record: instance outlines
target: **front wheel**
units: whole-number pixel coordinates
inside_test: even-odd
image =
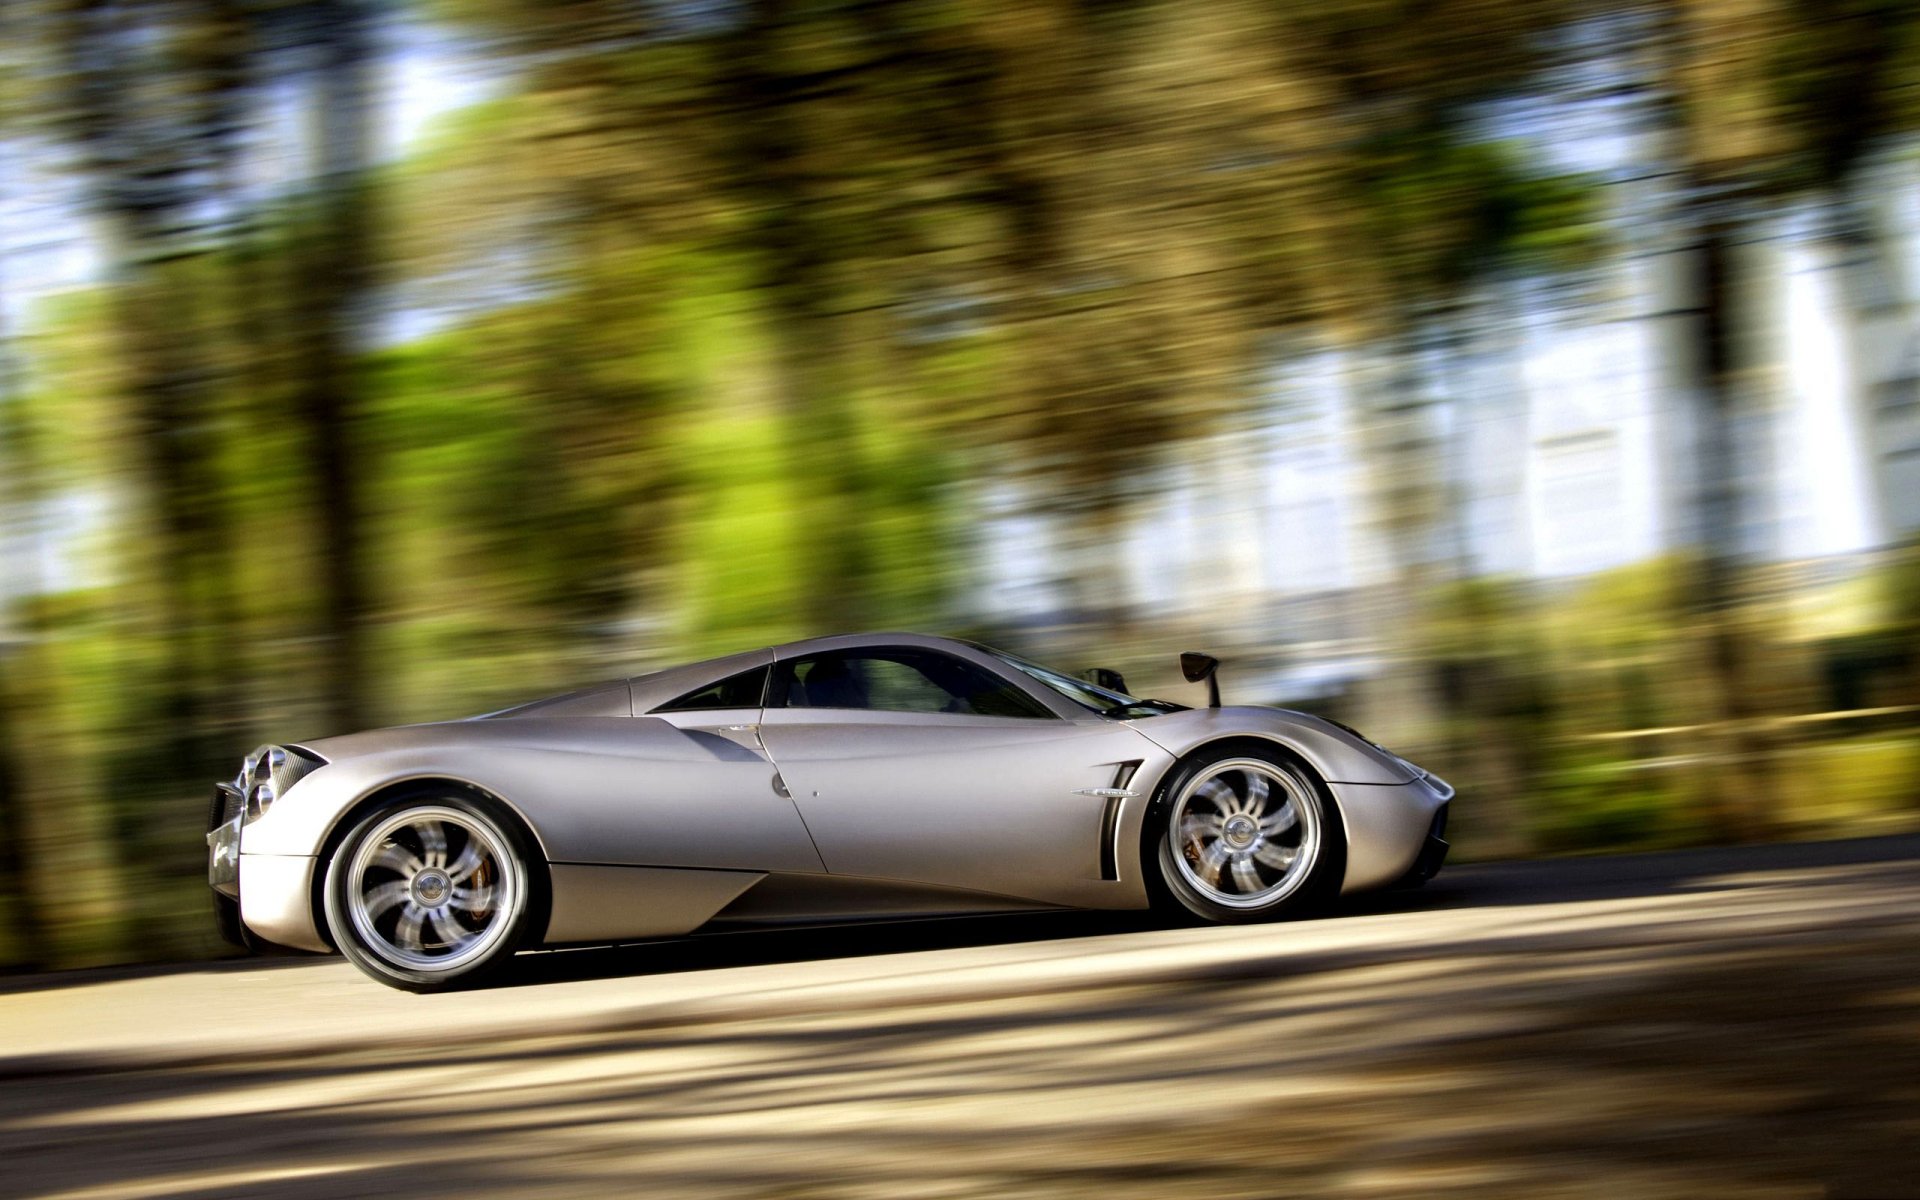
[[[369,816],[347,835],[331,862],[324,885],[327,916],[338,946],[355,965],[378,981],[403,990],[422,992],[470,985],[500,969],[524,941],[532,882],[526,850],[511,826],[474,801],[460,795],[404,799]]]
[[[1191,914],[1216,923],[1246,923],[1270,920],[1299,910],[1337,889],[1345,845],[1340,824],[1322,784],[1309,770],[1277,752],[1236,748],[1210,754],[1203,752],[1176,769],[1162,796],[1156,857],[1159,877],[1165,891]]]

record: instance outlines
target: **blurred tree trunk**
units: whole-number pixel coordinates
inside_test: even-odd
[[[1777,816],[1778,789],[1773,783],[1771,746],[1752,662],[1755,636],[1742,618],[1749,581],[1743,519],[1753,509],[1742,458],[1742,431],[1751,416],[1743,399],[1737,350],[1740,246],[1744,227],[1724,203],[1713,201],[1710,186],[1697,183],[1688,190],[1694,196],[1692,233],[1699,271],[1697,321],[1699,348],[1695,431],[1698,489],[1695,502],[1702,550],[1698,578],[1689,607],[1705,638],[1709,716],[1718,733],[1708,742],[1715,752],[1707,765],[1711,824],[1720,840],[1749,840],[1766,835]]]
[[[1707,767],[1715,830],[1725,838],[1763,835],[1777,812],[1780,790],[1773,781],[1771,735],[1763,726],[1754,659],[1758,635],[1743,627],[1742,614],[1753,609],[1740,519],[1751,515],[1753,498],[1741,485],[1739,426],[1756,418],[1741,401],[1735,304],[1744,285],[1736,265],[1751,211],[1760,204],[1846,187],[1881,139],[1914,128],[1910,51],[1920,10],[1909,4],[1793,5],[1764,0],[1669,0],[1650,12],[1646,27],[1666,158],[1675,165],[1682,241],[1694,248],[1699,264],[1697,425],[1699,486],[1695,506],[1702,563],[1690,610],[1706,634],[1711,714],[1720,730],[1719,759]]]
[[[1696,0],[1671,0],[1651,14],[1647,28],[1654,130],[1660,156],[1673,164],[1675,241],[1691,262],[1684,303],[1691,318],[1689,353],[1679,375],[1691,413],[1694,460],[1689,510],[1697,559],[1681,612],[1698,633],[1704,678],[1698,681],[1703,717],[1714,732],[1705,742],[1699,777],[1711,832],[1719,840],[1746,840],[1758,835],[1775,809],[1764,731],[1758,726],[1740,616],[1749,577],[1744,524],[1754,513],[1742,460],[1742,431],[1756,416],[1744,402],[1739,359],[1739,301],[1747,293],[1739,262],[1764,164],[1777,147],[1757,116],[1763,106],[1753,81],[1739,72],[1754,65],[1713,48],[1747,19],[1761,24],[1765,14],[1745,0],[1718,7]]]
[[[741,26],[729,81],[737,106],[740,183],[749,207],[746,247],[757,263],[759,292],[764,299],[776,346],[777,386],[785,422],[790,478],[801,512],[799,593],[811,627],[819,633],[861,628],[871,611],[864,506],[866,493],[860,425],[853,407],[854,380],[836,302],[831,235],[812,161],[823,149],[810,143],[799,110],[806,97],[785,63],[787,27],[806,15],[784,0],[763,0],[751,8]]]
[[[260,83],[255,72],[262,50],[256,15],[248,11],[248,0],[208,0],[204,7],[204,33],[193,41],[194,57],[189,64],[206,98],[205,156],[213,165],[209,184],[229,216],[219,236],[225,251],[212,266],[218,284],[198,303],[215,317],[203,323],[205,341],[222,360],[209,373],[209,384],[217,384],[221,407],[207,426],[227,438],[248,401],[264,391],[264,374],[257,369],[269,340],[261,315],[268,310],[256,284],[257,254],[251,237],[257,201],[248,196],[243,161]],[[239,511],[239,490],[228,475],[213,476],[208,481],[209,540],[205,549],[210,633],[204,670],[208,682],[207,765],[216,771],[249,749],[255,680],[250,654],[253,643],[240,573],[243,513]]]
[[[358,443],[358,351],[365,343],[375,273],[368,174],[372,153],[371,111],[376,53],[374,21],[368,0],[312,0],[308,15],[318,72],[311,101],[317,148],[317,228],[299,252],[297,272],[305,309],[299,335],[300,368],[292,406],[306,431],[314,476],[323,600],[322,703],[328,729],[341,733],[367,724],[370,717],[366,681],[368,600],[362,471],[366,447]]]
[[[1419,616],[1436,583],[1431,551],[1435,528],[1435,458],[1433,396],[1413,331],[1403,330],[1386,336],[1378,370],[1353,373],[1350,393],[1364,421],[1371,505],[1386,579],[1371,591],[1372,641],[1386,663],[1364,688],[1363,699],[1369,735],[1405,746],[1411,755],[1437,745],[1441,721],[1429,662],[1420,641]],[[1355,347],[1349,354],[1361,360],[1372,348]]]
[[[28,795],[19,755],[20,707],[13,684],[15,647],[9,614],[0,611],[0,895],[15,948],[11,964],[32,969],[51,961],[51,933],[37,895],[37,884],[32,867]],[[0,229],[0,528],[11,538],[22,528],[37,529],[37,518],[30,516],[37,502],[24,460],[21,425],[13,420],[24,389],[10,323],[6,232]],[[28,604],[39,600],[30,584],[34,571],[11,573],[13,554],[38,555],[40,547],[29,538],[27,547],[0,543],[0,560],[11,572],[0,598],[0,605],[14,603],[18,592],[25,592]],[[4,186],[12,162],[0,157],[0,186]]]
[[[1888,568],[1893,624],[1905,669],[1894,681],[1893,703],[1920,707],[1920,533],[1909,533],[1892,551]],[[1920,754],[1914,760],[1915,775],[1906,793],[1909,798],[1920,797]]]
[[[153,758],[140,784],[114,790],[115,828],[129,860],[158,875],[189,871],[200,855],[192,838],[200,818],[197,782],[222,773],[232,758],[237,706],[225,693],[226,648],[237,633],[238,599],[231,494],[221,470],[223,437],[217,305],[208,301],[222,173],[216,166],[245,97],[234,65],[246,53],[239,9],[227,4],[181,7],[112,0],[74,0],[61,6],[57,28],[63,108],[114,279],[108,293],[129,408],[127,423],[153,525],[127,541],[154,602],[126,607],[137,638],[154,644],[144,730]],[[167,929],[156,924],[142,934],[145,951],[165,953]],[[128,909],[144,923],[161,920],[144,905]]]
[[[0,901],[7,915],[9,938],[17,947],[10,960],[11,964],[31,969],[46,965],[50,959],[47,925],[37,900],[36,883],[30,868],[30,841],[25,808],[27,800],[15,747],[16,716],[11,681],[10,649],[0,645]]]
[[[801,244],[803,233],[767,230],[762,249],[769,261],[763,289],[775,329],[780,394],[788,443],[789,479],[803,517],[800,539],[802,604],[811,629],[822,634],[862,628],[870,620],[870,567],[863,509],[870,489],[864,475],[862,433],[852,402],[853,383],[840,339],[840,327],[826,298],[808,275],[821,264]]]
[[[163,788],[178,787],[197,775],[196,739],[203,725],[199,647],[204,633],[196,600],[197,548],[207,544],[209,496],[199,372],[194,368],[191,333],[175,326],[183,299],[166,270],[188,252],[184,233],[186,174],[180,128],[151,112],[133,110],[161,50],[161,32],[141,23],[149,15],[103,0],[81,0],[66,7],[62,29],[67,109],[115,284],[110,290],[113,317],[124,360],[133,444],[144,457],[142,473],[156,528],[146,559],[157,602],[142,632],[160,647],[153,718],[160,759],[150,776]],[[139,845],[158,837],[159,805],[121,813],[121,831]]]

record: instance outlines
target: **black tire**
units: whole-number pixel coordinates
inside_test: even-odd
[[[1277,746],[1236,742],[1200,748],[1170,771],[1150,808],[1145,832],[1148,872],[1157,908],[1212,923],[1240,924],[1270,921],[1313,911],[1336,896],[1345,869],[1346,841],[1340,814],[1323,780],[1308,765]],[[1221,815],[1220,830],[1214,838],[1175,835],[1191,817],[1203,823]],[[1231,815],[1198,793],[1222,791],[1233,793],[1224,804],[1245,807]],[[1253,803],[1261,796],[1268,801],[1264,820],[1254,817]],[[1247,871],[1262,887],[1240,883]],[[1293,806],[1293,824],[1285,824],[1288,803]],[[1265,791],[1251,782],[1253,774],[1261,777]],[[1207,866],[1211,865],[1215,883],[1207,884]]]
[[[496,978],[532,936],[545,907],[540,859],[517,820],[481,798],[450,789],[410,793],[367,814],[341,841],[328,866],[324,886],[325,913],[336,945],[350,961],[378,982],[416,993],[473,987]],[[466,904],[483,892],[488,898],[485,907]],[[465,857],[470,849],[480,865],[466,866]],[[469,944],[458,940],[466,932],[475,936]],[[413,869],[395,864],[411,858]],[[438,829],[437,851],[430,829]]]

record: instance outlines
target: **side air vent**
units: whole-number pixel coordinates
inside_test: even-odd
[[[1112,795],[1107,798],[1101,818],[1100,863],[1100,878],[1105,881],[1119,881],[1118,856],[1119,825],[1122,814],[1123,795]],[[1116,792],[1126,792],[1143,759],[1116,763],[1116,770],[1111,786]]]

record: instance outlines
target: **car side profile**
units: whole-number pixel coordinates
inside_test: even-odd
[[[1080,679],[971,642],[912,634],[860,634],[799,641],[625,679],[482,716],[262,747],[216,792],[208,823],[209,878],[226,933],[304,950],[339,951],[379,982],[421,992],[485,981],[521,949],[653,939],[739,926],[1052,908],[1141,909],[1157,905],[1216,923],[1273,920],[1320,898],[1425,879],[1440,867],[1451,787],[1349,729],[1303,712],[1219,704],[1207,656],[1182,656],[1188,677],[1215,690],[1205,709],[1132,697],[1111,671]]]

